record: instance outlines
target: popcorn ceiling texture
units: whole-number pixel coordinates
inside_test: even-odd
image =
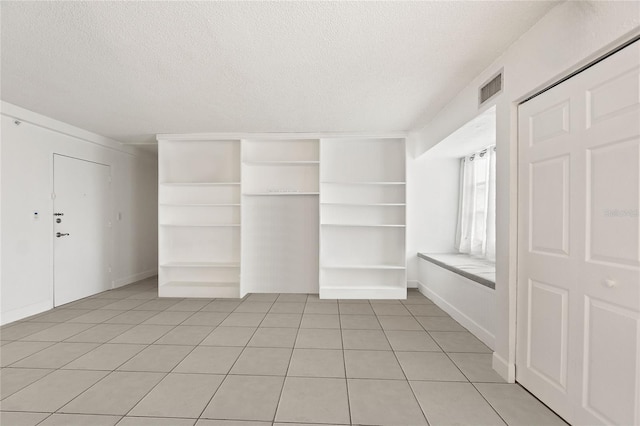
[[[126,143],[151,141],[155,133],[232,132],[394,131],[411,129],[417,122],[438,112],[451,98],[552,7],[556,2],[135,2],[1,2],[1,92],[2,100]]]

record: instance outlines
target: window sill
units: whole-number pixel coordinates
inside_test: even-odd
[[[473,257],[466,254],[454,253],[418,253],[418,257],[446,269],[489,288],[495,289],[495,262],[490,261]]]

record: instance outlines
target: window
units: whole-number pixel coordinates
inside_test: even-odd
[[[496,155],[495,144],[461,159],[460,188],[460,195],[458,219],[456,237],[456,247],[459,252],[490,260],[495,260],[495,233]]]

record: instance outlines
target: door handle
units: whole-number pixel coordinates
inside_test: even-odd
[[[63,233],[57,232],[56,235],[56,237],[60,238],[61,237],[65,236],[69,236],[69,233]]]

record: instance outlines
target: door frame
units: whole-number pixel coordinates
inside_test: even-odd
[[[510,119],[511,127],[511,132],[516,142],[512,148],[511,155],[510,180],[509,185],[515,189],[515,197],[511,200],[510,211],[511,218],[510,226],[515,234],[509,247],[514,256],[510,256],[509,277],[513,277],[509,283],[509,291],[511,295],[509,299],[509,356],[513,363],[513,369],[509,368],[509,377],[516,384],[517,358],[517,346],[524,336],[518,336],[517,315],[517,306],[520,295],[519,270],[521,260],[519,256],[520,233],[519,232],[521,212],[519,208],[520,198],[524,195],[519,192],[520,181],[519,176],[520,172],[519,163],[520,154],[519,121],[519,109],[521,105],[590,68],[636,42],[640,43],[640,31],[636,29],[630,33],[608,44],[545,83],[538,86],[512,102],[510,106],[511,115]]]
[[[55,294],[55,251],[54,220],[56,191],[55,193],[55,160],[56,156],[69,158],[70,159],[91,163],[107,167],[109,172],[109,183],[107,193],[107,215],[109,219],[109,232],[107,232],[107,260],[109,267],[106,278],[108,285],[108,289],[114,289],[113,272],[113,254],[114,248],[113,243],[114,239],[113,224],[113,211],[114,205],[113,200],[112,177],[112,165],[98,161],[91,160],[77,156],[70,155],[57,152],[52,152],[51,157],[51,206],[49,216],[51,218],[50,235],[51,259],[51,282],[50,295],[52,308],[56,307]]]

